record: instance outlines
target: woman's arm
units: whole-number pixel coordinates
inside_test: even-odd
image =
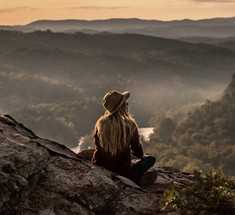
[[[132,153],[132,154],[138,158],[141,158],[143,155],[143,149],[139,139],[139,134],[137,128],[135,129],[130,141],[130,145]]]

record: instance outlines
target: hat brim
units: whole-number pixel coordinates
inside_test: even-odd
[[[126,91],[122,93],[122,98],[119,104],[115,109],[110,112],[112,114],[116,112],[124,103],[129,97],[130,96],[130,92],[128,91]]]

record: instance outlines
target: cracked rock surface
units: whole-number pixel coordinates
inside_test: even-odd
[[[125,215],[140,215],[144,214],[148,215],[161,214],[158,205],[159,200],[164,190],[174,183],[180,186],[186,186],[190,184],[190,174],[181,172],[173,168],[167,167],[158,168],[159,175],[154,184],[149,185],[145,185],[141,188],[126,178],[117,175],[101,167],[92,164],[87,160],[76,154],[63,145],[37,136],[30,130],[14,120],[11,116],[0,116],[0,215],[32,215],[36,214],[45,215],[71,215],[75,214],[88,215],[116,214]],[[171,211],[163,214],[177,214]]]

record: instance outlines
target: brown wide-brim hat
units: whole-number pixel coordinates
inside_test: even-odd
[[[115,90],[112,90],[105,95],[103,99],[103,105],[105,108],[107,110],[112,114],[116,112],[123,104],[129,97],[130,96],[130,92],[128,91],[126,91],[122,93]]]

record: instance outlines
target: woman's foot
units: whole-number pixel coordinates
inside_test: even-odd
[[[156,169],[152,168],[150,169],[142,175],[140,179],[139,180],[138,184],[139,186],[149,184],[153,184],[156,180],[158,175],[158,171]]]

